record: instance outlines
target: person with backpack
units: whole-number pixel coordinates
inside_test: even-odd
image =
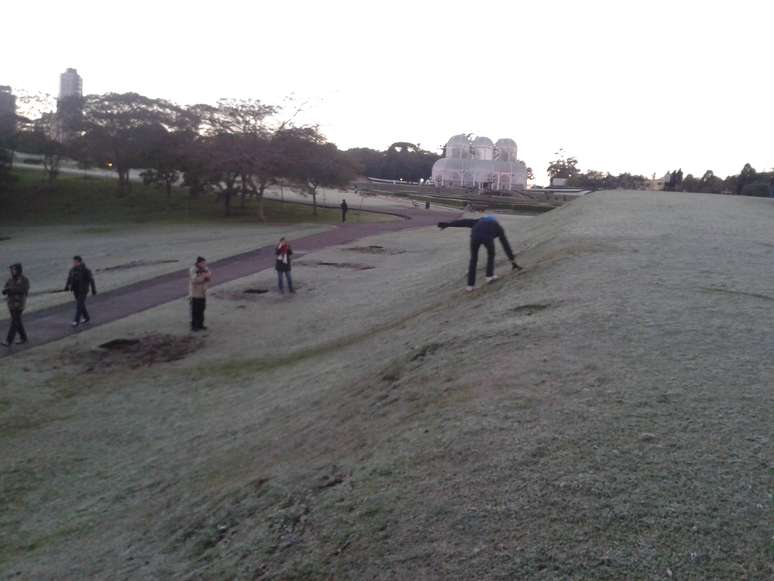
[[[291,274],[291,259],[293,252],[291,247],[284,237],[280,239],[276,249],[276,257],[275,270],[277,271],[279,292],[284,295],[284,283],[283,278],[287,280],[288,288],[291,294],[295,294]]]
[[[90,321],[90,316],[86,306],[86,299],[90,289],[93,296],[97,294],[94,278],[91,271],[86,266],[81,256],[77,255],[73,257],[73,265],[69,272],[64,291],[72,291],[76,304],[76,310],[74,319],[71,325],[75,328],[79,327],[81,323],[88,324]]]
[[[191,309],[191,330],[196,332],[208,329],[204,324],[204,316],[206,308],[206,296],[208,288],[212,280],[212,274],[207,265],[205,258],[198,256],[194,265],[189,272],[189,298]]]
[[[22,263],[17,263],[10,266],[10,277],[5,283],[2,293],[6,298],[7,305],[11,318],[11,325],[7,334],[6,340],[0,343],[3,347],[8,347],[12,345],[17,334],[19,335],[18,345],[27,344],[28,338],[22,320],[22,314],[26,305],[26,302],[30,287],[28,279],[23,274]]]
[[[476,274],[479,250],[482,245],[487,249],[486,281],[491,282],[498,278],[494,273],[495,257],[495,240],[499,239],[502,246],[512,265],[512,270],[521,270],[520,266],[516,263],[514,255],[504,230],[494,216],[485,216],[479,219],[462,219],[449,222],[439,222],[438,227],[443,230],[448,227],[465,227],[471,229],[470,248],[470,257],[466,291],[470,292],[475,290]]]

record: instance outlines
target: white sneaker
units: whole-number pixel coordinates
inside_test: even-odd
[[[475,287],[471,286],[467,286],[465,290],[467,291],[465,292],[473,292],[475,289]]]
[[[490,277],[486,277],[487,284],[488,283],[490,283],[496,280],[498,280],[499,277],[496,275],[494,275]]]

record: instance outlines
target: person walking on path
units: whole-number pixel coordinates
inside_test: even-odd
[[[346,222],[347,213],[349,208],[348,207],[348,203],[347,205],[346,199],[343,199],[340,205],[341,210],[342,214],[342,223]]]
[[[208,329],[204,324],[204,319],[206,307],[206,294],[209,286],[212,280],[212,274],[208,268],[205,258],[198,256],[194,265],[189,271],[189,299],[191,311],[191,330],[195,332]]]
[[[280,294],[284,294],[284,282],[283,278],[287,280],[288,289],[291,294],[295,293],[291,275],[291,259],[293,252],[291,247],[284,237],[280,239],[276,249],[276,260],[275,267],[278,277],[278,286]]]
[[[486,281],[491,282],[497,279],[494,273],[495,253],[495,239],[499,239],[502,246],[511,263],[514,270],[521,270],[520,266],[516,263],[514,255],[504,230],[494,216],[485,216],[479,219],[462,219],[450,222],[439,222],[437,226],[443,230],[448,227],[462,227],[471,228],[470,251],[470,257],[466,290],[469,292],[474,290],[475,286],[479,250],[482,245],[487,249]]]
[[[6,298],[7,305],[11,318],[11,324],[5,341],[0,342],[1,346],[8,347],[12,345],[17,334],[19,335],[19,345],[27,343],[28,339],[22,320],[22,314],[25,308],[30,286],[28,280],[23,274],[22,263],[17,263],[10,266],[10,277],[5,284],[2,293]]]
[[[86,307],[86,299],[90,289],[93,296],[97,294],[94,278],[91,271],[86,266],[81,256],[77,255],[73,257],[73,265],[68,274],[66,285],[64,290],[72,292],[76,302],[76,311],[72,326],[77,328],[82,322],[86,324],[90,322],[90,316]]]

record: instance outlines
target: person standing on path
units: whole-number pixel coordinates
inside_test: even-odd
[[[295,293],[291,275],[291,259],[293,252],[291,247],[284,237],[280,239],[276,249],[276,260],[275,267],[278,277],[278,286],[280,294],[284,294],[284,282],[283,278],[287,280],[288,288],[291,294]]]
[[[90,322],[90,316],[86,307],[86,299],[90,289],[93,296],[97,294],[94,278],[91,271],[86,266],[81,256],[77,255],[73,257],[73,265],[68,274],[66,285],[64,290],[73,292],[76,303],[76,311],[72,326],[77,328],[82,322],[86,324]]]
[[[514,270],[521,270],[520,266],[516,263],[514,254],[508,241],[504,230],[494,216],[485,216],[479,219],[462,219],[450,222],[439,222],[438,227],[442,229],[449,227],[464,227],[471,228],[470,251],[470,258],[466,291],[473,291],[475,287],[479,249],[483,245],[487,251],[486,279],[489,283],[497,279],[494,273],[495,253],[495,239],[499,239],[502,246],[511,263]]]
[[[348,205],[346,201],[346,199],[343,199],[340,205],[341,210],[342,214],[342,223],[345,223],[346,221],[347,214],[348,210]]]
[[[194,265],[189,271],[189,297],[191,312],[191,331],[196,332],[208,329],[204,324],[204,318],[206,307],[206,295],[209,285],[212,280],[212,274],[208,268],[205,258],[198,256]]]
[[[17,334],[19,335],[19,345],[27,343],[28,338],[22,322],[22,317],[30,287],[28,279],[23,274],[22,263],[17,263],[10,266],[10,277],[5,284],[2,293],[6,298],[7,305],[11,318],[11,324],[5,341],[0,342],[1,346],[8,347],[12,345]]]

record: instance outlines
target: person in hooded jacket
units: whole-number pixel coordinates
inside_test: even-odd
[[[17,334],[19,335],[18,345],[27,343],[28,339],[22,320],[22,314],[25,308],[30,286],[28,280],[23,273],[23,268],[21,263],[17,263],[10,266],[10,277],[5,283],[2,293],[6,298],[7,305],[11,318],[11,325],[7,334],[6,340],[0,343],[0,345],[7,347],[12,344]]]
[[[487,283],[498,279],[494,273],[495,259],[495,240],[499,239],[502,246],[511,263],[514,270],[521,270],[520,266],[516,263],[514,255],[504,230],[494,216],[485,216],[479,219],[462,219],[449,222],[439,222],[438,227],[442,229],[449,227],[462,227],[471,228],[470,249],[470,258],[466,291],[474,291],[479,250],[482,245],[487,249],[487,260],[486,271]]]
[[[73,265],[69,272],[64,291],[72,291],[76,304],[76,310],[74,320],[71,326],[78,327],[82,322],[85,324],[90,322],[90,316],[86,306],[86,299],[90,289],[93,296],[97,294],[94,278],[90,269],[87,268],[81,256],[77,255],[73,257]]]

